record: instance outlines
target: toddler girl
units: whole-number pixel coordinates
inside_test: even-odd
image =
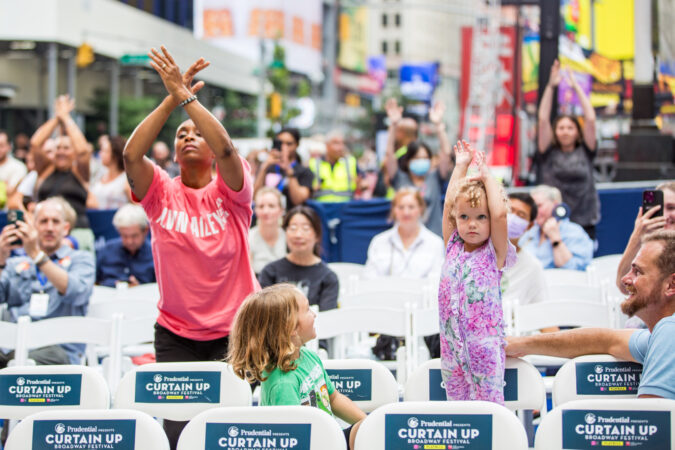
[[[353,448],[357,429],[365,415],[350,399],[336,391],[318,356],[302,345],[316,337],[314,326],[315,313],[309,308],[308,299],[295,287],[289,284],[276,284],[248,296],[238,311],[230,337],[229,361],[238,376],[250,382],[261,381],[260,405],[304,405],[316,407],[353,425],[344,431],[349,448]]]
[[[504,333],[500,286],[502,271],[516,262],[516,250],[508,240],[507,222],[508,204],[502,188],[488,171],[483,154],[475,151],[468,144],[459,142],[455,147],[456,165],[447,190],[443,216],[443,233],[446,249],[439,290],[439,305],[442,372],[448,400],[485,400],[503,404],[503,385],[505,356],[504,347]],[[468,178],[466,174],[473,159],[479,171],[476,176]]]

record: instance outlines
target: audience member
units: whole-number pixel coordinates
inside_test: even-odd
[[[9,197],[13,194],[18,184],[27,173],[26,166],[20,161],[12,156],[11,151],[11,146],[8,133],[4,130],[0,130],[0,208],[5,208]]]
[[[549,79],[543,94],[538,113],[538,153],[535,159],[537,170],[537,184],[544,184],[556,187],[562,192],[562,200],[570,206],[570,220],[582,226],[591,238],[595,241],[595,226],[600,219],[599,197],[595,187],[592,162],[596,154],[596,118],[595,111],[588,97],[577,82],[575,77],[569,70],[565,76],[573,88],[581,104],[583,111],[583,129],[576,117],[569,115],[561,115],[556,118],[552,127],[550,121],[553,95],[562,78],[559,62],[556,60],[551,68]]]
[[[655,189],[663,191],[664,195],[664,205],[662,210],[660,206],[650,209],[645,213],[640,206],[635,223],[635,225],[618,266],[616,282],[617,286],[624,295],[629,293],[622,281],[623,276],[630,271],[632,261],[640,248],[642,239],[649,233],[661,230],[675,230],[675,181],[660,183]]]
[[[107,209],[117,209],[126,204],[131,200],[131,192],[124,170],[123,151],[126,141],[123,137],[115,136],[110,139],[110,145],[102,148],[99,155],[102,163],[106,170],[103,176],[97,181],[92,183],[91,190],[95,201],[95,205],[89,205],[90,208]]]
[[[52,196],[62,196],[77,213],[77,227],[70,232],[79,241],[81,250],[94,251],[94,236],[91,230],[86,212],[91,154],[86,139],[71,116],[75,106],[74,100],[70,99],[66,94],[58,97],[55,102],[55,116],[46,121],[34,134],[31,139],[31,148],[40,182],[37,191],[37,200],[41,201]],[[65,135],[59,136],[56,140],[56,150],[52,159],[44,151],[44,143],[54,132],[59,126],[65,130]]]
[[[29,152],[26,156],[26,166],[28,173],[23,178],[10,198],[8,204],[8,209],[23,209],[32,212],[37,200],[37,186],[39,181],[33,153]],[[43,152],[49,158],[53,158],[56,147],[56,140],[51,138],[46,140],[43,146]]]
[[[150,221],[154,262],[160,295],[158,320],[155,326],[155,354],[158,362],[223,360],[234,316],[246,296],[259,288],[250,264],[247,236],[251,221],[252,185],[248,164],[239,154],[222,124],[200,103],[195,94],[204,86],[203,81],[192,84],[194,76],[210,64],[201,58],[191,65],[183,75],[169,52],[162,45],[161,52],[151,49],[151,65],[161,78],[168,94],[156,109],[141,122],[130,137],[124,151],[125,168],[133,193],[140,201]],[[173,111],[181,106],[190,118],[179,125],[174,143],[181,176],[173,178],[144,156]],[[163,421],[172,450],[176,447],[179,435],[187,422]],[[212,166],[214,159],[217,166],[216,178],[212,178]]]
[[[156,165],[163,169],[169,174],[170,178],[174,178],[180,175],[180,167],[172,158],[172,154],[167,144],[162,141],[156,141],[152,146],[152,151],[151,153],[152,159]]]
[[[134,204],[127,204],[118,209],[113,218],[113,224],[121,237],[107,241],[104,247],[97,252],[96,281],[99,285],[114,287],[120,282],[127,283],[131,288],[140,284],[152,283],[156,282],[152,251],[147,238],[148,234],[148,219],[142,207]]]
[[[249,230],[248,240],[250,249],[251,263],[254,271],[258,276],[266,265],[285,256],[286,252],[286,237],[284,231],[281,227],[281,221],[284,215],[281,193],[277,189],[270,187],[263,187],[256,193],[254,203],[254,211],[256,218],[256,226]]]
[[[359,179],[356,158],[350,154],[344,143],[344,136],[339,131],[332,131],[326,138],[326,151],[323,157],[310,159],[309,167],[314,176],[313,198],[320,202],[346,202],[352,199],[357,189]]]
[[[547,296],[547,288],[545,276],[540,261],[529,252],[518,245],[518,241],[523,234],[534,226],[538,212],[536,204],[531,195],[527,193],[511,193],[509,197],[511,211],[508,215],[508,230],[510,242],[515,246],[517,253],[517,261],[513,266],[504,271],[501,282],[504,299],[514,299],[521,305],[545,301]]]
[[[19,133],[15,135],[14,140],[13,156],[18,160],[25,164],[26,162],[26,157],[29,152],[30,146],[30,138],[24,133]]]
[[[439,154],[439,164],[437,169],[431,169],[432,153],[428,146],[420,141],[408,142],[407,147],[407,152],[398,162],[395,150],[395,142],[393,129],[397,122],[401,120],[403,109],[398,106],[395,99],[388,99],[386,106],[387,114],[390,122],[385,161],[387,176],[392,187],[397,190],[406,186],[413,186],[419,189],[422,193],[427,206],[423,221],[426,227],[439,236],[442,236],[442,209],[441,200],[443,196],[443,186],[449,178],[452,167],[450,143],[445,132],[445,126],[442,120],[445,108],[442,103],[436,103],[429,113],[430,119],[435,125],[438,133],[441,146]]]
[[[506,352],[508,356],[518,357],[529,354],[536,354],[570,358],[588,354],[610,354],[620,359],[637,362],[644,365],[637,392],[639,398],[660,397],[675,400],[675,303],[675,230],[663,230],[644,236],[640,249],[632,263],[632,269],[621,278],[630,296],[620,305],[623,313],[631,316],[635,315],[644,321],[649,329],[637,330],[584,328],[532,336],[507,338]]]
[[[0,302],[8,305],[5,320],[16,322],[20,316],[29,315],[33,321],[64,316],[86,316],[89,299],[92,293],[95,276],[94,259],[88,252],[76,251],[62,243],[69,230],[66,209],[72,209],[64,200],[54,197],[38,203],[35,209],[35,217],[26,216],[26,220],[5,226],[0,235],[0,266],[2,270],[0,277]],[[63,344],[36,349],[29,352],[29,357],[39,364],[80,364],[85,348],[84,344]],[[0,366],[5,367],[8,361],[13,358],[13,353],[0,352]],[[9,257],[10,251],[21,247],[25,250],[26,256]]]
[[[339,289],[338,276],[319,258],[322,233],[320,218],[314,210],[306,206],[298,206],[291,209],[286,215],[283,222],[283,228],[286,233],[286,240],[289,251],[286,256],[265,266],[258,277],[262,288],[279,283],[290,283],[297,286],[300,290],[309,300],[310,305],[318,305],[321,311],[337,308],[337,301]]]
[[[358,169],[361,175],[354,198],[364,200],[370,200],[375,196],[379,170],[377,160],[377,156],[374,150],[366,148],[357,162]]]
[[[276,188],[283,193],[286,199],[286,209],[305,203],[311,197],[313,178],[311,170],[304,166],[297,152],[300,141],[300,135],[298,130],[294,128],[284,128],[276,135],[275,140],[281,148],[272,148],[267,159],[263,162],[255,182],[254,191],[256,192],[264,186]]]
[[[593,256],[593,243],[582,227],[566,218],[559,220],[553,216],[554,208],[562,202],[561,193],[556,187],[541,185],[533,189],[531,194],[536,204],[538,212],[533,226],[523,234],[519,241],[521,247],[537,257],[544,269],[557,268],[580,270],[584,270],[591,261]]]

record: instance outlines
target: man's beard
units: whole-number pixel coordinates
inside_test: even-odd
[[[647,307],[650,303],[655,301],[658,296],[658,288],[654,287],[650,292],[645,295],[636,294],[631,298],[625,300],[621,304],[621,309],[623,313],[630,317],[632,317],[640,310]]]

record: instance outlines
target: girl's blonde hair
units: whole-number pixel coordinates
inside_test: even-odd
[[[264,186],[257,191],[254,197],[254,201],[264,194],[271,194],[275,196],[277,200],[279,207],[283,210],[285,210],[285,198],[281,196],[281,192],[275,187]]]
[[[269,372],[278,367],[285,372],[295,369],[294,359],[297,348],[292,341],[292,336],[297,326],[299,308],[297,298],[300,293],[297,288],[289,284],[275,284],[248,296],[242,304],[235,317],[233,328],[230,337],[227,361],[231,364],[236,375],[249,382],[266,380],[265,371]]]
[[[464,178],[459,183],[450,196],[451,198],[449,204],[449,220],[453,227],[453,228],[457,228],[456,216],[456,205],[459,197],[463,197],[467,199],[469,204],[472,208],[479,207],[483,201],[487,202],[487,194],[485,186],[483,182],[478,180],[472,180],[468,178]],[[500,195],[508,211],[510,211],[510,204],[505,191],[501,185],[500,188]]]
[[[394,211],[399,202],[406,196],[410,195],[415,199],[421,210],[421,216],[423,216],[426,209],[426,204],[419,189],[412,187],[402,187],[396,191],[391,201],[391,208],[389,216],[389,220],[393,222],[395,219],[394,215]]]

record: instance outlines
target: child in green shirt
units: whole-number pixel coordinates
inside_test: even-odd
[[[250,382],[261,381],[261,406],[278,405],[304,405],[316,407],[353,425],[344,430],[349,449],[353,449],[356,433],[361,422],[367,416],[352,401],[334,388],[318,356],[302,345],[316,337],[314,326],[315,314],[309,307],[308,299],[295,287],[289,284],[276,284],[268,287],[246,298],[236,316],[231,334],[228,360],[237,375]]]

